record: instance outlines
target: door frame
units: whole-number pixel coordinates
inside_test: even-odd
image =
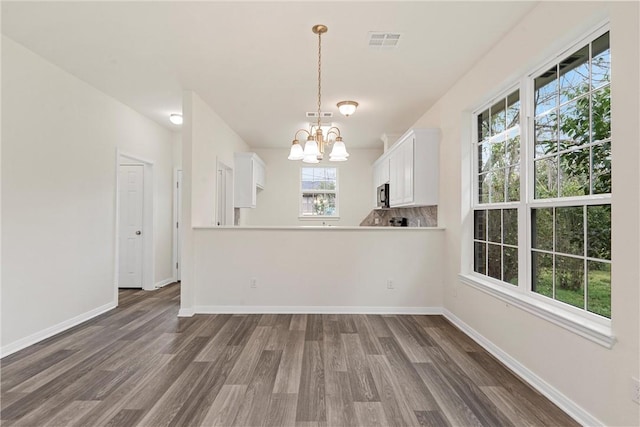
[[[117,149],[116,162],[115,222],[115,252],[114,285],[115,301],[118,302],[119,258],[119,234],[120,228],[119,219],[120,213],[119,192],[120,188],[119,169],[120,165],[141,165],[144,167],[143,200],[143,225],[142,229],[143,235],[142,290],[155,290],[154,275],[154,258],[155,253],[154,244],[154,213],[155,209],[154,202],[154,162],[139,156]]]
[[[214,224],[217,226],[233,226],[235,222],[234,219],[234,169],[219,159],[217,160],[216,177],[216,195]],[[220,217],[221,210],[219,205],[220,197],[222,197],[219,193],[220,185],[219,178],[219,174],[225,174],[225,213],[226,224],[219,224],[221,218]]]
[[[179,227],[182,227],[178,220],[182,205],[182,188],[178,189],[178,174],[183,172],[181,168],[174,168],[173,177],[173,250],[172,255],[173,265],[173,275],[174,281],[181,280],[181,269],[177,269],[177,264],[181,261],[178,255],[182,253],[180,249],[181,239],[179,239]]]

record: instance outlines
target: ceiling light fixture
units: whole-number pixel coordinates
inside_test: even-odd
[[[177,125],[181,125],[183,122],[183,118],[181,114],[170,114],[169,118],[170,122]]]
[[[335,127],[329,128],[324,136],[321,124],[321,36],[328,31],[327,26],[319,24],[312,27],[312,32],[318,35],[318,81],[317,124],[309,130],[304,129],[300,129],[296,132],[293,140],[288,158],[290,160],[301,160],[306,163],[318,163],[323,159],[324,153],[325,145],[333,145],[329,160],[332,161],[346,161],[348,156],[345,145],[340,134],[339,128]],[[307,140],[303,149],[296,136],[301,132],[307,133]],[[335,135],[335,141],[329,141],[331,135]]]
[[[353,101],[342,101],[337,104],[338,110],[339,108],[340,113],[347,117],[348,117],[353,114],[356,110],[359,104],[357,102]]]

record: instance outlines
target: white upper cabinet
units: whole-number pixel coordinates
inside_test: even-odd
[[[378,165],[388,162],[388,177],[390,196],[390,207],[424,206],[437,205],[438,201],[439,169],[439,137],[440,133],[438,129],[411,129],[406,133],[385,153],[374,164],[374,182],[375,188],[386,181],[377,183],[375,178],[381,175],[375,170]]]
[[[265,185],[265,164],[257,154],[249,152],[243,152],[239,153],[234,153],[234,207],[239,208],[256,208],[257,193],[258,189],[264,189]]]

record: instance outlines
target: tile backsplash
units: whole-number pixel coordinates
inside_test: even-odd
[[[407,217],[409,227],[433,227],[437,226],[437,206],[426,206],[424,207],[392,208],[386,209],[380,209],[372,210],[364,219],[359,226],[389,226],[389,222],[392,217]]]

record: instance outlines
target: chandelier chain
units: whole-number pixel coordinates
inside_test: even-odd
[[[318,118],[317,116],[318,129],[320,129],[321,119],[321,63],[321,37],[322,33],[318,31]]]

